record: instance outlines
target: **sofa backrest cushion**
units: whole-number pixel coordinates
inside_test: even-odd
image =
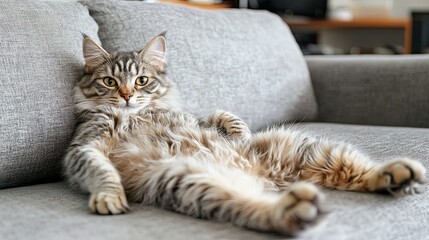
[[[74,118],[74,108],[71,91],[75,81],[81,76],[84,62],[82,54],[82,33],[97,38],[97,26],[85,7],[78,3],[66,3],[44,2],[24,0],[1,0],[0,5],[0,90],[0,188],[10,187],[56,179],[60,176],[60,162],[72,135],[75,123]]]
[[[208,115],[218,109],[228,110],[243,118],[254,130],[270,124],[287,121],[313,120],[316,114],[317,107],[306,63],[299,48],[286,24],[276,15],[263,11],[235,10],[209,11],[175,5],[158,3],[147,3],[139,1],[109,1],[89,0],[83,2],[89,9],[91,14],[99,25],[99,37],[104,48],[109,51],[129,51],[142,49],[151,38],[167,30],[167,72],[171,80],[176,82],[181,93],[181,102],[184,108],[195,115],[202,116]]]

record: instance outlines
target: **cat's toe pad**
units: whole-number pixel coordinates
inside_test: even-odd
[[[378,190],[386,190],[395,196],[416,194],[417,193],[421,193],[424,189],[423,185],[426,181],[425,176],[426,170],[420,162],[415,161],[407,159],[396,159],[388,162],[382,165],[379,174],[380,177],[378,183],[379,185]]]
[[[100,193],[95,193],[91,195],[89,203],[90,210],[94,213],[105,215],[113,214],[114,215],[124,213],[128,211],[129,207],[124,193],[118,194],[119,193],[102,192],[98,192]]]
[[[323,196],[318,188],[316,188],[313,184],[305,183],[295,183],[286,191],[283,194],[277,207],[275,214],[277,229],[280,233],[293,236],[297,234],[301,231],[317,223],[326,212],[321,209],[321,204],[323,200]]]

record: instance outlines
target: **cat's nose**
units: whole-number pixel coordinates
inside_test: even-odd
[[[125,101],[129,101],[129,100],[133,95],[128,94],[130,93],[127,93],[119,95],[123,98],[124,98]]]

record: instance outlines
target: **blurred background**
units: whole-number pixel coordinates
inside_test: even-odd
[[[243,8],[268,10],[280,15],[290,27],[304,54],[311,55],[356,54],[418,54],[429,53],[429,0],[148,0],[151,1],[166,2],[213,10],[232,8]]]

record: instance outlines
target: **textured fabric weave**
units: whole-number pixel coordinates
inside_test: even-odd
[[[139,239],[176,240],[195,239],[244,239],[248,240],[261,239],[284,239],[278,236],[241,229],[228,224],[198,219],[150,207],[132,205],[132,211],[128,214],[116,216],[100,216],[89,214],[87,207],[88,197],[72,191],[63,183],[55,183],[2,190],[0,191],[0,235],[2,240],[41,239],[48,240],[83,240],[92,239],[96,240]],[[324,190],[327,206],[331,211],[319,226],[301,235],[298,239],[333,239],[337,240],[386,239],[396,239],[407,240],[426,239],[429,235],[429,200],[429,191],[419,195],[396,199],[387,195],[370,194]],[[422,161],[425,166],[429,168],[429,129],[398,128],[392,127],[372,127],[332,124],[318,124],[311,123],[297,126],[316,135],[352,142],[378,161],[384,161],[400,155],[411,157]]]
[[[50,3],[22,0],[18,1],[2,0],[0,6],[0,116],[0,188],[9,187],[53,179],[59,176],[60,160],[71,137],[74,126],[74,114],[71,90],[74,83],[81,75],[83,66],[82,45],[82,34],[87,34],[96,38],[97,26],[84,7],[77,3]]]
[[[109,51],[129,51],[142,49],[149,40],[163,31],[167,31],[167,57],[169,78],[177,83],[181,92],[183,107],[193,113],[200,116],[209,114],[218,109],[229,110],[243,118],[254,129],[259,128],[271,123],[288,120],[292,121],[313,119],[316,113],[316,104],[305,60],[288,28],[279,17],[267,12],[263,12],[239,10],[209,11],[167,4],[154,4],[136,1],[92,1],[84,1],[100,28],[99,35],[103,45]]]
[[[328,122],[396,126],[429,127],[429,55],[412,56],[355,56],[327,57],[307,57],[316,96],[319,106],[319,120]]]

